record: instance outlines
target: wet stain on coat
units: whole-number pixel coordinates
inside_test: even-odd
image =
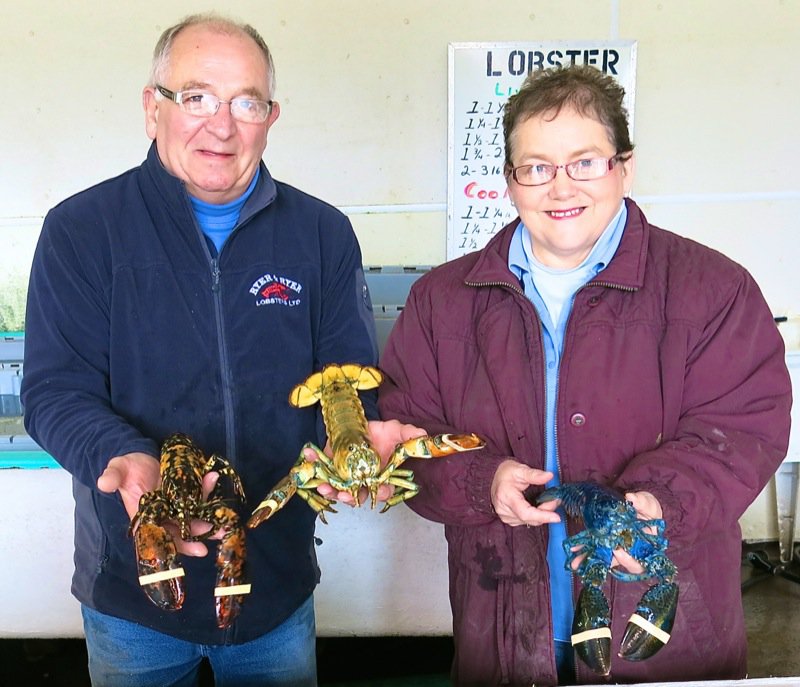
[[[477,542],[475,555],[473,559],[480,566],[481,572],[478,582],[481,588],[489,591],[493,591],[497,589],[497,577],[502,568],[502,560],[498,554],[495,546],[483,546]]]

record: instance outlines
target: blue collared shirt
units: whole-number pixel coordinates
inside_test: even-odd
[[[555,475],[547,486],[554,486],[560,483],[559,464],[555,437],[556,407],[560,363],[564,336],[575,293],[608,265],[619,246],[627,218],[627,208],[623,201],[619,210],[597,241],[587,257],[577,267],[566,270],[558,270],[545,266],[534,257],[530,233],[521,221],[512,238],[508,261],[510,270],[518,277],[526,295],[535,307],[541,321],[545,358],[546,402],[545,435],[545,467]],[[561,510],[562,521],[549,526],[548,562],[551,584],[551,601],[555,641],[570,641],[573,610],[571,587],[571,576],[564,568],[565,556],[562,543],[566,536],[565,516]]]

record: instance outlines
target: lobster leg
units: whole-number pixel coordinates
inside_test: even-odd
[[[311,443],[307,443],[303,448],[297,461],[287,476],[275,485],[254,510],[247,523],[247,528],[255,528],[285,506],[291,497],[300,490],[301,497],[305,499],[314,510],[320,513],[320,517],[325,523],[323,511],[336,512],[331,506],[331,501],[318,494],[306,491],[326,482],[319,478],[317,473],[326,471],[327,456]],[[304,452],[306,448],[313,448],[318,456],[318,460],[314,461],[307,460]]]
[[[481,438],[474,434],[442,434],[438,435],[417,437],[398,444],[393,451],[386,469],[390,469],[392,466],[397,467],[409,458],[417,458],[426,459],[443,457],[459,452],[464,452],[481,448],[486,444]]]
[[[673,582],[661,582],[650,587],[643,595],[634,614],[630,618],[620,646],[619,656],[630,661],[639,661],[649,658],[662,648],[669,640],[676,613],[678,597],[678,585]]]
[[[411,498],[417,494],[419,490],[419,486],[414,481],[414,476],[413,471],[399,469],[394,471],[386,482],[396,487],[394,493],[390,498],[386,500],[381,512],[385,512],[389,508]]]
[[[481,448],[486,444],[481,438],[474,434],[441,434],[433,436],[423,436],[408,440],[397,445],[391,455],[385,468],[375,481],[375,490],[379,484],[388,483],[397,487],[395,494],[386,501],[381,511],[383,513],[391,507],[416,495],[420,488],[414,481],[413,471],[397,469],[409,458],[429,459],[447,456],[459,452],[463,452]]]
[[[592,585],[584,585],[579,596],[573,620],[571,643],[580,659],[597,674],[604,676],[609,675],[611,664],[610,648],[611,640],[610,617],[610,610],[608,602],[600,587]]]
[[[305,500],[312,509],[318,514],[321,521],[326,525],[325,511],[334,513],[338,511],[332,507],[332,501],[327,499],[317,492],[309,490],[309,487],[298,491],[298,495]],[[325,482],[319,481],[309,485],[310,488],[314,488]]]
[[[240,477],[228,460],[216,454],[214,454],[208,458],[203,470],[203,474],[212,471],[216,471],[230,479],[235,492],[240,498],[244,499],[244,489]],[[212,497],[214,496],[212,491]]]

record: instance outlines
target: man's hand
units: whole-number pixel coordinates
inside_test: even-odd
[[[562,519],[554,510],[558,502],[549,502],[536,507],[530,504],[523,494],[531,485],[543,486],[554,477],[552,473],[530,467],[509,458],[499,465],[492,482],[490,494],[493,507],[499,519],[504,523],[511,526],[539,526],[545,524],[558,522]]]
[[[154,457],[144,453],[131,453],[125,455],[112,458],[107,465],[105,470],[97,480],[97,486],[99,490],[109,494],[118,491],[128,514],[131,520],[138,510],[139,500],[143,494],[156,488],[160,483],[159,461]]]
[[[397,445],[404,442],[428,434],[425,430],[410,424],[403,424],[396,420],[368,422],[369,434],[374,447],[380,456],[382,467],[387,464],[392,453]]]
[[[132,519],[138,510],[140,497],[145,493],[157,488],[160,482],[159,460],[145,453],[131,453],[112,458],[97,481],[98,489],[106,493],[113,493],[118,491],[128,515]],[[172,523],[163,523],[169,531],[180,553],[192,556],[205,556],[209,551],[203,542],[186,542],[181,539],[177,527]],[[218,472],[209,472],[203,479],[203,499],[208,497],[219,477]],[[195,519],[191,526],[192,534],[199,534],[209,529],[209,524]],[[223,533],[219,532],[211,538],[221,538]]]
[[[370,439],[381,460],[381,468],[385,467],[388,463],[389,459],[397,444],[426,434],[425,430],[410,424],[403,424],[396,420],[387,421],[368,421],[368,428]],[[324,484],[318,487],[317,491],[326,498],[352,506],[356,505],[352,495],[347,492],[338,491],[330,485]],[[378,501],[386,501],[394,494],[394,487],[388,484],[384,484],[379,487],[377,494]],[[359,504],[364,502],[368,497],[368,491],[363,487],[359,493]],[[317,459],[312,450],[306,449],[306,455],[307,459]],[[330,456],[330,447],[326,446],[324,453]]]

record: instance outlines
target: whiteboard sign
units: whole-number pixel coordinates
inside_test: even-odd
[[[505,157],[503,130],[504,107],[508,97],[516,93],[529,72],[558,65],[589,64],[616,78],[626,91],[625,103],[629,116],[629,128],[633,132],[636,50],[636,41],[588,42],[504,43],[452,43],[448,45],[449,94],[447,241],[447,260],[452,259],[481,248],[504,226],[517,216],[508,198],[503,169]]]

